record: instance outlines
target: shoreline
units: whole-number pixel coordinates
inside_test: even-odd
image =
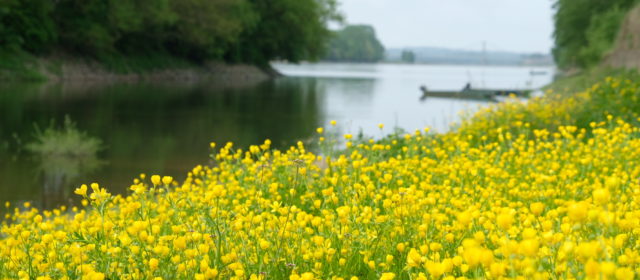
[[[11,65],[0,65],[0,81],[21,83],[25,82],[46,83],[76,83],[80,84],[91,83],[168,82],[192,83],[213,82],[228,85],[253,84],[284,76],[270,65],[266,68],[248,64],[232,64],[216,61],[208,62],[202,65],[191,65],[187,63],[179,64],[172,64],[168,61],[163,65],[152,66],[147,69],[130,70],[135,67],[141,68],[133,62],[129,65],[124,65],[125,71],[112,71],[104,64],[94,60],[87,60],[82,58],[66,56],[42,57],[23,57],[19,53]]]

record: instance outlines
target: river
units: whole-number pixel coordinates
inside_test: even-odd
[[[489,101],[431,98],[421,100],[420,85],[433,90],[458,90],[470,81],[475,87],[538,88],[552,81],[554,69],[550,67],[518,67],[364,64],[273,64],[285,77],[259,84],[234,87],[222,87],[214,85],[129,83],[100,85],[54,85],[0,84],[0,201],[10,201],[15,204],[28,201],[39,207],[52,208],[60,205],[78,203],[72,191],[82,183],[98,182],[113,193],[126,194],[132,180],[141,173],[171,175],[180,180],[195,164],[209,164],[209,142],[214,141],[221,144],[231,140],[239,148],[271,139],[276,148],[285,148],[299,140],[312,142],[317,126],[328,126],[331,120],[337,120],[339,133],[363,134],[376,138],[397,128],[410,131],[427,127],[442,133],[460,119],[460,111],[471,112],[488,105]],[[103,149],[96,155],[98,164],[89,166],[83,162],[61,163],[51,159],[36,157],[25,149],[25,144],[34,141],[36,127],[45,128],[54,122],[58,127],[66,117],[75,122],[78,129],[102,141]],[[385,124],[384,132],[377,128],[378,123]]]

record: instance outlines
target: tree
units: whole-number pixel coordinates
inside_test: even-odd
[[[10,49],[24,49],[36,53],[41,53],[47,51],[57,38],[55,30],[55,25],[51,17],[54,7],[52,1],[48,0],[0,0],[0,47],[4,47]]]
[[[335,61],[368,62],[376,62],[384,58],[384,47],[377,38],[373,27],[368,25],[349,25],[334,33],[334,37],[329,44],[329,49],[327,54],[324,60]]]
[[[251,5],[256,12],[257,20],[243,31],[238,41],[229,51],[226,56],[228,60],[236,62],[249,62],[264,66],[274,59],[287,60],[293,62],[298,62],[302,60],[317,60],[324,53],[326,44],[331,34],[327,27],[328,21],[341,21],[341,16],[337,13],[335,0],[250,0]]]
[[[200,63],[210,60],[222,60],[255,64],[266,66],[272,59],[283,59],[295,62],[302,60],[313,60],[321,57],[331,33],[327,27],[328,22],[341,19],[336,9],[338,0],[0,0],[0,49],[26,50],[34,54],[42,54],[51,48],[104,61],[125,56],[152,56],[156,54],[172,56]]]
[[[238,0],[171,0],[171,9],[176,14],[176,19],[167,32],[166,45],[171,52],[182,57],[186,57],[198,61],[203,61],[209,59],[220,59],[230,44],[235,43],[246,26],[254,24],[256,12],[252,10],[248,1]]]

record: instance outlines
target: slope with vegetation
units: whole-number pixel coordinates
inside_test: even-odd
[[[554,17],[555,29],[554,34],[555,44],[553,54],[557,64],[561,69],[580,68],[589,68],[599,65],[602,60],[611,49],[625,17],[638,1],[634,0],[610,0],[606,1],[592,0],[556,0],[555,5],[556,13]]]
[[[632,10],[628,12],[623,22],[612,49],[604,58],[603,65],[610,67],[614,67],[632,69],[640,69],[640,6],[636,5]]]

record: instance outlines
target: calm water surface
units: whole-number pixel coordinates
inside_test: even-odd
[[[403,65],[331,64],[297,65],[275,64],[276,68],[288,77],[260,84],[232,88],[215,85],[137,84],[35,86],[22,84],[0,85],[0,201],[22,202],[31,201],[37,206],[47,208],[73,203],[73,189],[82,183],[98,182],[114,193],[126,194],[132,179],[141,173],[171,175],[180,180],[195,165],[209,163],[209,142],[225,143],[232,140],[238,148],[271,139],[276,147],[283,148],[299,140],[311,141],[318,126],[327,126],[331,120],[337,120],[340,133],[362,133],[375,137],[382,136],[376,124],[384,122],[387,133],[395,126],[409,131],[426,127],[445,132],[450,124],[459,120],[459,113],[464,110],[471,111],[490,103],[486,101],[432,98],[421,101],[419,86],[424,85],[433,90],[458,90],[468,82],[478,87],[537,88],[550,82],[553,74],[553,68]],[[82,162],[66,162],[62,164],[54,159],[38,158],[26,151],[23,146],[34,139],[35,126],[46,127],[53,121],[60,123],[67,116],[76,122],[79,129],[103,141],[104,149],[97,155],[102,166],[90,169]],[[531,70],[546,71],[544,75],[530,76]]]

